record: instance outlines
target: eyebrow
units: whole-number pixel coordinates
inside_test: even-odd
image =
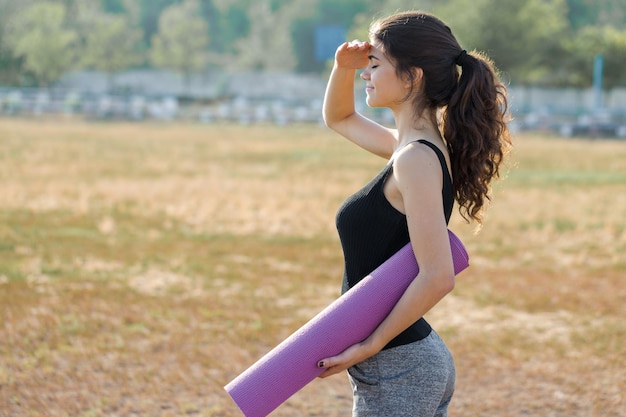
[[[374,55],[370,55],[369,54],[368,59],[372,60],[370,59],[375,59],[380,61],[381,60]]]

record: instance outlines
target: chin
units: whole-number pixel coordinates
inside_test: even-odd
[[[375,108],[380,107],[376,102],[368,97],[366,100],[366,104],[371,108]]]

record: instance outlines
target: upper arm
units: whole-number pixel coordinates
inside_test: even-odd
[[[442,169],[437,157],[431,150],[421,146],[410,146],[397,157],[394,166],[393,174],[402,198],[405,213],[411,242],[417,261],[420,266],[420,274],[424,273],[434,276],[454,276],[452,257],[444,211],[442,194],[443,178]]]
[[[343,119],[327,125],[332,129],[354,143],[366,150],[372,153],[387,159],[390,158],[394,151],[397,143],[397,130],[385,127],[365,117],[356,111]]]

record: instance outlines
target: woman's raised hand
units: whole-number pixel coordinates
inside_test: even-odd
[[[351,42],[346,42],[339,46],[335,55],[336,65],[339,67],[349,69],[359,69],[367,66],[369,59],[368,57],[371,46],[369,42],[365,41],[366,42],[355,40]]]

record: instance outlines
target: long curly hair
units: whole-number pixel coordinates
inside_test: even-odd
[[[379,42],[384,52],[394,60],[397,74],[415,81],[414,67],[421,68],[423,72],[423,82],[419,91],[409,93],[413,100],[416,114],[420,115],[429,110],[434,115],[440,112],[441,130],[450,156],[455,196],[461,215],[468,221],[475,220],[481,225],[483,212],[490,199],[491,180],[500,176],[500,166],[511,147],[511,141],[506,122],[508,107],[506,88],[499,78],[493,62],[485,55],[475,51],[468,53],[463,50],[447,25],[431,14],[417,11],[396,14],[376,21],[370,27],[370,40]]]

